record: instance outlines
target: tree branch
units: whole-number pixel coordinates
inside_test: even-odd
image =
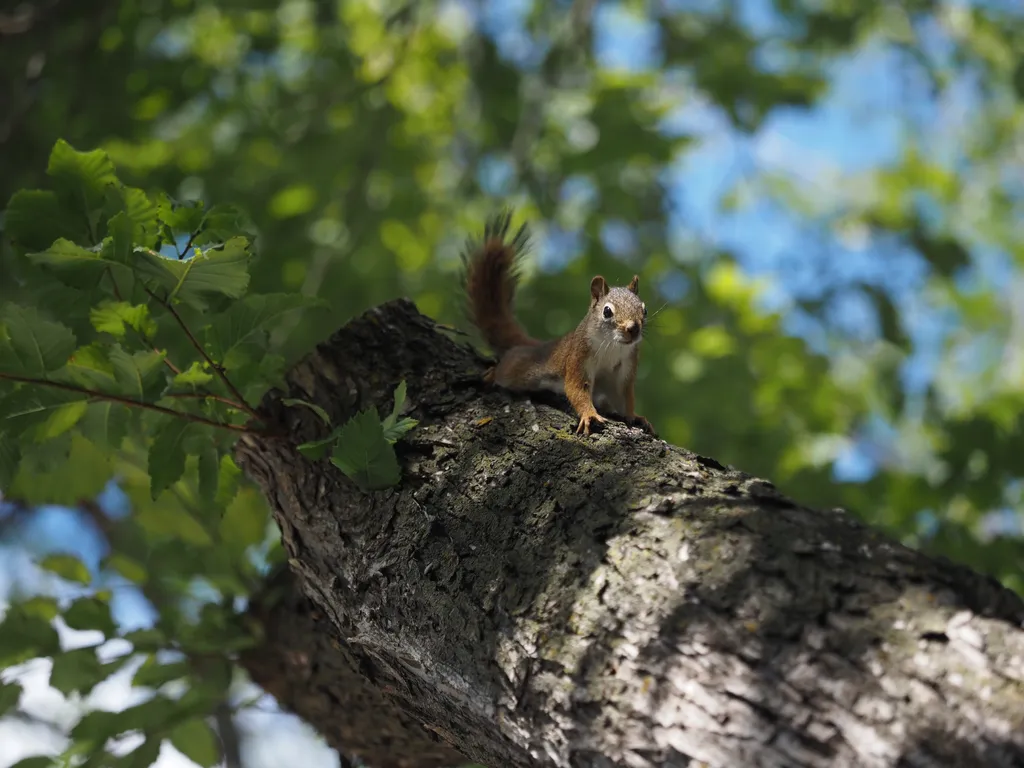
[[[244,396],[228,378],[222,367],[212,360],[198,340],[193,334],[169,300],[162,299],[145,286],[146,292],[169,312],[188,338],[190,342],[204,360],[212,369],[228,390],[237,401],[238,407],[252,417],[259,418],[257,411],[247,404]]]
[[[165,407],[152,403],[132,399],[127,397],[100,392],[73,385],[48,380],[22,376],[0,372],[0,380],[4,380],[66,391],[84,395],[97,400],[114,402],[129,406],[173,416],[204,425],[246,434],[262,434],[258,431],[251,429],[246,426],[214,421],[198,415]]]
[[[281,593],[254,596],[252,614],[267,629],[265,645],[241,656],[254,680],[319,730],[332,745],[378,768],[459,765],[462,759],[503,768],[636,768],[758,765],[845,768],[951,765],[982,768],[1024,765],[1024,601],[980,573],[910,550],[859,523],[842,510],[815,511],[786,498],[770,484],[616,423],[590,439],[572,435],[575,420],[559,399],[515,396],[482,385],[483,358],[441,333],[408,302],[397,300],[355,319],[291,371],[283,391],[267,394],[259,411],[290,437],[274,444],[244,436],[236,443],[236,461],[263,490],[279,527],[293,577]],[[399,379],[408,381],[408,404],[420,425],[395,446],[403,471],[399,488],[364,494],[328,461],[308,461],[293,445],[322,435],[323,427],[308,409],[287,408],[280,400],[297,396],[323,407],[337,424],[370,405],[385,407]]]
[[[183,259],[188,253],[194,242],[195,238],[199,235],[201,230],[198,229],[191,233],[183,249],[178,252],[178,260]]]
[[[197,392],[193,393],[171,393],[164,396],[170,399],[190,399],[213,400],[227,405],[240,410],[245,410],[242,405],[231,399],[208,392]]]
[[[204,389],[199,393],[188,395],[171,395],[167,396],[183,398],[188,397],[213,399],[252,415],[255,413],[243,402],[238,402],[215,394]],[[118,301],[123,301],[122,296],[112,271],[108,268],[105,273],[110,277],[115,297]],[[156,352],[160,352],[142,332],[133,327],[136,334],[146,346]],[[180,375],[182,371],[166,356],[162,359],[166,367],[176,375]],[[150,296],[156,300],[161,301],[154,294],[146,289]],[[179,324],[182,322],[179,317]]]
[[[241,742],[238,729],[235,723],[230,705],[226,702],[221,702],[216,709],[215,713],[216,729],[221,741],[222,753],[225,768],[242,768],[243,764],[241,753]]]

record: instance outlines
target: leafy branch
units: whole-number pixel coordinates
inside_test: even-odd
[[[215,421],[192,413],[176,410],[145,401],[135,400],[124,396],[96,391],[70,384],[43,379],[0,372],[0,380],[2,380],[54,389],[83,395],[94,401],[107,401],[177,417],[194,423],[235,432],[266,435],[267,433],[240,425]]]
[[[233,396],[235,401],[226,401],[244,411],[254,418],[259,418],[258,413],[247,404],[244,396],[228,378],[222,366],[214,362],[174,307],[169,299],[162,299],[147,287],[145,289],[148,295],[163,306],[171,315],[185,334],[189,341],[206,363],[214,372]]]
[[[0,624],[0,669],[37,657],[53,657],[50,684],[62,692],[86,694],[136,655],[147,656],[131,684],[154,689],[154,696],[119,713],[91,711],[69,733],[72,744],[58,762],[102,763],[108,741],[129,729],[145,732],[146,740],[128,758],[137,766],[153,763],[165,738],[201,767],[239,760],[227,701],[234,653],[257,642],[259,631],[234,610],[236,597],[249,593],[260,574],[252,555],[267,543],[269,515],[261,493],[245,484],[230,452],[233,437],[245,434],[273,437],[248,401],[281,379],[284,360],[272,350],[270,332],[284,316],[323,304],[299,294],[248,294],[254,228],[236,208],[175,200],[121,184],[110,158],[102,151],[81,152],[58,140],[51,153],[47,170],[51,189],[19,190],[5,207],[3,235],[22,271],[17,300],[0,306],[0,485],[6,506],[56,504],[81,509],[104,533],[111,547],[99,567],[138,587],[160,615],[153,627],[122,632],[110,612],[110,590],[94,584],[91,569],[71,553],[50,553],[39,567],[92,590],[64,607],[44,594],[11,604]],[[59,615],[72,630],[97,630],[106,638],[121,637],[132,645],[133,652],[107,661],[96,654],[99,644],[63,651],[53,622]],[[171,569],[185,580],[200,577],[221,595],[218,602],[205,602],[195,618],[182,609],[179,583],[163,577]],[[130,502],[132,514],[114,520],[94,502],[114,481]],[[18,683],[0,681],[0,717],[16,707],[22,692]],[[178,701],[161,693],[162,685],[187,679],[190,691]],[[21,768],[50,765],[50,757],[22,760]],[[185,253],[170,254],[169,244],[188,238]],[[168,661],[158,653],[170,649],[185,658]],[[140,410],[157,418],[130,418]],[[252,418],[238,425],[238,411]]]
[[[109,479],[109,455],[97,454],[95,448],[117,451],[130,433],[147,447],[151,492],[154,499],[183,476],[189,457],[197,457],[202,488],[215,488],[219,464],[231,443],[201,434],[205,429],[236,435],[274,436],[273,429],[265,432],[250,397],[280,380],[285,359],[271,351],[269,331],[287,314],[323,305],[320,301],[296,294],[247,294],[254,228],[244,214],[230,206],[207,207],[198,201],[178,204],[163,193],[152,194],[122,185],[108,156],[102,151],[80,152],[61,140],[52,149],[47,171],[53,189],[17,191],[4,210],[4,237],[9,239],[15,259],[25,260],[26,274],[19,295],[26,297],[26,306],[9,303],[0,310],[0,488],[42,504],[67,497],[72,488],[50,480],[55,457],[70,472],[77,461],[89,467],[79,485],[90,488]],[[154,422],[131,421],[125,413],[132,408],[168,417]],[[164,251],[185,235],[191,250],[182,259]],[[158,306],[168,311],[167,339],[150,313]],[[240,425],[219,405],[247,415],[251,424]],[[34,296],[42,300],[39,310],[31,305]],[[211,391],[215,377],[222,384]],[[195,322],[185,310],[197,312]]]
[[[236,401],[205,390],[194,393],[177,393],[167,394],[168,398],[191,399],[210,399],[227,405],[247,413],[251,416],[258,418],[257,414],[245,402],[244,398],[239,395]],[[223,370],[214,364],[205,353],[186,326],[178,313],[165,304],[153,293],[149,292],[150,297],[169,309],[174,317],[212,368],[220,374]],[[132,326],[132,330],[145,345],[156,353],[160,351],[150,340],[146,334],[139,328]],[[106,274],[110,279],[114,295],[119,302],[123,301],[121,293],[111,270],[107,268]],[[177,376],[182,375],[182,369],[176,365],[165,355],[163,359],[164,365]],[[237,392],[234,387],[222,376],[230,390]],[[193,240],[190,236],[189,245]]]

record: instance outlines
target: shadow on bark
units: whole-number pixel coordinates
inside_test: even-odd
[[[287,394],[322,405],[337,423],[372,403],[385,410],[393,387],[405,377],[419,427],[398,445],[404,484],[395,490],[363,495],[327,462],[308,462],[293,447],[324,434],[307,409],[286,409],[273,394],[261,406],[269,419],[287,427],[293,443],[241,442],[238,460],[268,496],[299,582],[323,618],[297,632],[298,603],[278,603],[260,618],[280,626],[247,666],[261,683],[342,749],[353,750],[375,766],[442,766],[458,752],[493,766],[683,766],[695,759],[714,766],[1012,766],[1024,762],[1023,607],[1018,598],[983,576],[909,551],[837,512],[814,512],[785,499],[769,484],[616,424],[589,441],[571,436],[574,419],[544,405],[482,388],[480,356],[438,333],[408,302],[393,302],[354,321],[291,372]]]

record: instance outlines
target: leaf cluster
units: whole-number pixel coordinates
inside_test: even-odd
[[[81,509],[86,523],[98,527],[111,546],[96,575],[71,553],[51,553],[40,559],[39,567],[90,591],[65,604],[42,595],[14,603],[0,624],[0,668],[38,657],[53,657],[50,684],[65,695],[84,695],[136,660],[133,686],[153,689],[154,696],[119,713],[91,712],[73,730],[65,760],[83,759],[82,766],[145,765],[153,761],[164,738],[202,766],[212,765],[221,758],[205,718],[225,698],[233,676],[233,655],[258,641],[259,631],[235,612],[234,599],[248,594],[262,574],[253,557],[259,548],[268,563],[280,556],[280,542],[268,541],[268,510],[256,489],[243,485],[229,451],[236,436],[249,431],[273,439],[250,402],[279,378],[284,358],[273,350],[270,331],[286,316],[318,308],[322,303],[294,293],[249,293],[254,227],[237,209],[173,199],[122,184],[104,151],[81,152],[58,140],[48,166],[52,189],[16,192],[8,205],[4,233],[22,261],[19,300],[0,310],[0,489],[21,504],[60,503]],[[417,424],[401,414],[407,396],[404,380],[396,390],[393,410],[383,421],[372,408],[333,430],[328,438],[299,448],[315,459],[330,451],[332,462],[366,491],[398,484],[401,475],[393,444]],[[153,628],[122,633],[112,617],[108,583],[128,582],[138,588],[160,614]],[[97,630],[105,639],[85,647],[62,651],[53,622],[59,615],[72,630]],[[112,482],[127,498],[133,514],[112,518],[95,500]],[[106,751],[110,739],[141,730],[145,742],[129,755],[116,758]],[[21,691],[16,681],[0,685],[0,715],[17,707]],[[116,636],[130,642],[131,653],[103,660],[100,646]],[[221,600],[189,601],[189,592],[200,578]],[[309,407],[330,427],[330,418],[322,408],[302,401],[285,401]],[[173,697],[165,686],[185,683],[185,695]]]
[[[230,442],[210,434],[210,428],[232,435],[246,431],[256,415],[247,398],[277,380],[282,359],[270,351],[268,330],[284,316],[318,306],[318,302],[295,294],[247,294],[254,228],[238,210],[223,205],[207,209],[199,201],[175,202],[163,193],[149,194],[121,183],[104,151],[81,152],[58,140],[48,163],[53,189],[18,191],[6,209],[5,234],[27,265],[17,303],[7,304],[0,315],[0,484],[9,495],[35,503],[53,489],[41,481],[48,465],[73,453],[95,454],[96,471],[45,501],[70,503],[95,495],[112,473],[101,471],[102,456],[119,450],[130,436],[148,441],[152,497],[156,498],[183,475],[187,455],[203,456],[202,466],[213,471]],[[207,482],[203,491],[215,492],[215,484]]]
[[[66,695],[84,695],[134,660],[142,660],[132,684],[155,689],[155,696],[120,713],[92,712],[74,728],[67,759],[82,758],[84,766],[145,765],[155,759],[164,738],[201,765],[211,766],[221,758],[205,716],[226,697],[232,678],[232,654],[256,641],[259,632],[236,616],[233,598],[247,594],[260,576],[251,554],[267,541],[267,507],[255,489],[243,486],[229,449],[243,432],[267,430],[250,402],[279,378],[284,359],[273,352],[269,331],[286,315],[316,309],[321,303],[293,293],[257,294],[248,292],[255,230],[238,209],[179,200],[122,184],[104,151],[81,152],[58,140],[49,160],[50,189],[16,192],[7,206],[3,232],[20,260],[18,300],[0,309],[0,482],[5,498],[24,505],[58,503],[82,509],[84,524],[98,527],[111,547],[95,575],[75,556],[57,552],[41,559],[40,567],[91,591],[65,604],[45,596],[14,602],[0,624],[0,668],[47,655],[54,659],[50,684]],[[133,584],[160,611],[152,629],[121,632],[110,613],[111,592],[103,582]],[[62,651],[53,621],[59,615],[71,629],[100,631],[103,642]],[[95,500],[113,482],[134,509],[128,518],[112,518]],[[105,749],[110,738],[139,730],[147,737],[131,755],[114,759]],[[199,576],[225,599],[187,607],[187,585]],[[104,661],[97,653],[102,643],[118,636],[130,642],[131,653]],[[0,714],[17,706],[21,688],[14,681],[0,686]],[[173,681],[187,681],[185,696],[170,698],[162,688]],[[177,661],[164,660],[171,649]]]
[[[364,410],[333,430],[328,437],[298,445],[298,450],[309,459],[320,460],[330,451],[331,462],[360,487],[366,491],[378,490],[397,485],[400,480],[400,469],[393,445],[418,424],[417,420],[400,415],[406,399],[407,385],[403,379],[395,389],[393,409],[382,421],[375,406]],[[310,408],[330,427],[331,423],[329,415],[316,405],[297,399],[285,399],[285,405],[300,405]]]

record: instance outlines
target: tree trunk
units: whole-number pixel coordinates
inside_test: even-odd
[[[487,388],[479,381],[486,362],[467,345],[455,342],[405,300],[372,310],[343,328],[288,374],[287,393],[269,393],[261,407],[270,422],[286,427],[290,440],[242,439],[237,459],[270,501],[295,576],[282,572],[252,609],[268,628],[267,643],[243,660],[255,679],[316,728],[343,754],[359,756],[373,767],[457,765],[472,760],[494,768],[537,766],[986,766],[1024,766],[1024,602],[986,576],[916,553],[863,526],[841,510],[814,511],[782,497],[772,485],[614,422],[594,438],[575,437],[569,412]],[[400,488],[364,494],[327,460],[307,461],[294,445],[324,435],[326,429],[311,410],[281,405],[283,395],[322,405],[336,425],[371,404],[387,412],[393,388],[406,378],[412,415],[421,424],[396,445],[404,475]]]

